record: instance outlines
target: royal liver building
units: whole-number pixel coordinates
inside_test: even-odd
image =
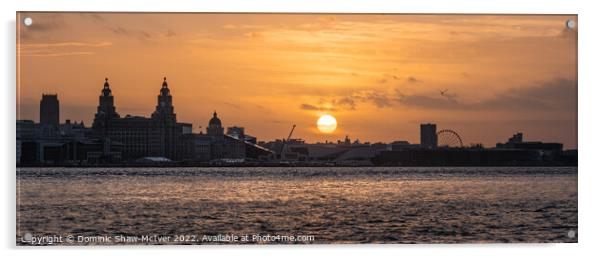
[[[99,103],[92,127],[95,136],[104,139],[105,145],[118,143],[123,145],[122,159],[129,160],[145,157],[165,157],[174,160],[185,160],[194,158],[194,137],[191,123],[178,123],[174,111],[172,99],[166,78],[164,78],[157,100],[155,111],[151,114],[150,118],[146,117],[128,115],[121,117],[117,112],[114,104],[114,100],[108,80],[106,79],[99,99]],[[107,151],[111,146],[106,146]]]

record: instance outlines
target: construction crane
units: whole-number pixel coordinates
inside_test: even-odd
[[[283,141],[280,152],[279,153],[279,157],[282,161],[283,156],[282,158],[282,155],[286,144],[290,139],[296,126],[295,124],[294,124],[286,140]]]

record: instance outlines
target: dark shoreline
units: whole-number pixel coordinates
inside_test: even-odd
[[[304,167],[327,168],[339,167],[343,168],[356,167],[376,167],[374,168],[383,167],[418,167],[416,168],[425,167],[501,167],[499,168],[508,167],[578,167],[578,165],[570,164],[529,164],[507,165],[447,165],[449,166],[441,165],[400,165],[362,166],[336,165],[329,166],[325,165],[312,165],[308,164],[290,165],[271,165],[267,164],[255,165],[202,165],[198,164],[182,165],[171,165],[162,164],[160,165],[120,164],[78,165],[51,165],[41,164],[39,165],[28,165],[16,166],[16,168],[42,168],[46,167],[59,168],[117,168],[121,167],[126,168],[186,168],[194,167],[207,168],[217,168],[224,167],[222,168],[234,167],[243,168],[247,167],[251,168],[272,167]]]

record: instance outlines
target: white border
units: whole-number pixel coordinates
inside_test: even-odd
[[[377,0],[363,1],[351,1],[306,0],[300,1],[265,0],[257,1],[243,0],[195,1],[177,0],[149,2],[116,0],[94,1],[70,0],[22,0],[9,3],[3,1],[0,10],[2,18],[2,56],[4,60],[0,64],[3,83],[2,106],[2,132],[3,142],[0,155],[0,163],[4,168],[2,172],[2,200],[3,206],[1,214],[2,233],[0,234],[3,257],[81,257],[84,252],[86,256],[101,257],[125,254],[146,257],[193,255],[212,256],[240,256],[273,254],[281,256],[305,257],[318,255],[327,257],[343,255],[354,257],[373,257],[384,255],[442,257],[495,257],[523,256],[571,257],[597,253],[601,230],[599,197],[601,193],[602,173],[596,161],[601,145],[602,127],[600,122],[601,98],[600,60],[602,11],[595,1],[528,1],[522,0],[488,1],[460,0],[448,1],[424,0],[406,2]],[[196,246],[149,247],[101,247],[19,248],[15,247],[15,96],[15,11],[145,11],[228,12],[314,12],[435,13],[465,13],[578,14],[579,38],[579,187],[579,244],[506,244],[484,245],[350,245],[292,246]]]

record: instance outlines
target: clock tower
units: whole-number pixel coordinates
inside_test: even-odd
[[[166,79],[164,76],[164,80],[158,96],[158,100],[155,112],[152,114],[153,118],[157,118],[165,122],[176,122],[176,116],[174,112],[174,109],[172,101],[172,97],[170,93]]]

